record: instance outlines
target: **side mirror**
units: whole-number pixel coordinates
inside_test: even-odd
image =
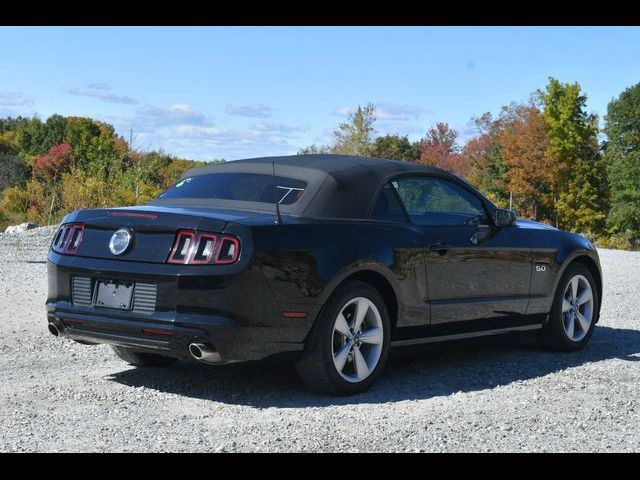
[[[497,227],[501,227],[510,226],[514,225],[516,220],[516,215],[515,211],[507,209],[495,209],[494,214],[494,222]]]

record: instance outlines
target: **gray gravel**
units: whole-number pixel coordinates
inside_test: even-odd
[[[606,282],[602,318],[586,351],[568,354],[542,352],[527,340],[392,358],[383,378],[370,392],[351,398],[322,397],[304,390],[292,367],[259,363],[212,367],[185,361],[167,369],[138,370],[123,363],[105,346],[85,346],[52,337],[47,331],[44,310],[46,291],[46,252],[54,229],[45,227],[20,234],[0,234],[0,246],[4,259],[0,265],[0,324],[5,332],[0,337],[0,451],[487,451],[640,451],[640,253],[600,250]]]

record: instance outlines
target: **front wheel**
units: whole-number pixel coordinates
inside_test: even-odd
[[[558,286],[548,321],[538,335],[538,340],[541,345],[550,349],[564,351],[574,351],[583,348],[588,342],[593,331],[599,309],[599,300],[595,281],[590,271],[583,264],[575,264],[568,267],[561,279]]]
[[[296,366],[303,381],[309,388],[317,391],[341,395],[348,395],[363,392],[372,385],[383,370],[388,355],[390,332],[390,323],[385,303],[376,289],[366,283],[358,282],[349,282],[338,289],[329,300],[318,319],[307,341],[303,355]]]

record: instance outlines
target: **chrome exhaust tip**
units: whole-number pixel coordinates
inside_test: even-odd
[[[189,351],[192,356],[193,357],[198,360],[202,358],[204,354],[203,350],[204,350],[206,346],[204,344],[192,343],[189,346]]]
[[[50,333],[56,337],[60,336],[61,332],[61,330],[53,323],[49,323],[48,325],[48,329]]]
[[[188,345],[189,352],[194,359],[203,363],[210,364],[222,364],[226,363],[221,357],[219,353],[210,345],[202,343],[192,343]]]

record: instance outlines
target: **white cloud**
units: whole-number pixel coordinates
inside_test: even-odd
[[[32,105],[34,102],[32,98],[25,94],[21,92],[0,91],[0,106],[25,106]]]
[[[431,114],[430,110],[425,110],[418,106],[404,104],[398,105],[386,102],[379,102],[375,104],[376,110],[376,116],[378,120],[385,120],[406,121],[418,119],[424,114]],[[356,111],[356,107],[350,106],[343,106],[335,109],[332,114],[345,117],[352,115]]]
[[[270,122],[266,121],[264,122],[260,122],[252,125],[252,129],[265,132],[277,132],[282,134],[289,135],[297,133],[304,133],[309,131],[311,127],[308,125],[289,125],[277,122]]]
[[[234,115],[257,118],[266,118],[271,117],[273,108],[259,103],[247,105],[235,105],[231,104],[226,106],[226,113],[230,115]]]
[[[186,104],[174,104],[167,108],[162,108],[150,106],[145,106],[139,107],[136,111],[136,115],[133,120],[134,123],[142,128],[159,128],[180,125],[206,125],[212,123],[202,112]]]
[[[339,107],[335,109],[332,113],[334,115],[342,116],[347,117],[351,115],[356,111],[356,107],[350,107],[346,106],[348,107]]]
[[[381,102],[376,105],[376,110],[377,118],[381,120],[389,120],[406,121],[419,118],[423,113],[427,113],[420,107],[411,105],[397,105]]]
[[[139,103],[139,101],[133,98],[116,94],[111,91],[111,85],[107,83],[90,83],[89,85],[74,88],[67,90],[70,94],[78,96],[83,96],[95,98],[105,102],[131,105],[135,105]]]
[[[311,130],[309,125],[291,125],[274,121],[258,121],[247,127],[224,125],[217,122],[192,106],[185,104],[177,103],[168,107],[140,106],[133,117],[111,116],[103,118],[115,125],[120,134],[128,138],[132,126],[134,148],[145,150],[161,149],[170,153],[187,158],[206,160],[221,158],[230,160],[260,156],[292,154],[296,153],[300,147],[299,143],[306,143],[297,139]]]
[[[212,145],[273,145],[286,144],[287,140],[285,136],[270,132],[253,129],[235,129],[199,126],[182,125],[175,128],[175,132],[178,137],[196,139]]]
[[[298,150],[299,146],[289,144],[289,137],[275,133],[257,130],[252,128],[244,129],[222,128],[211,126],[180,125],[174,128],[171,133],[161,140],[164,149],[189,158],[204,159],[224,158],[228,160],[261,156],[293,154]]]

